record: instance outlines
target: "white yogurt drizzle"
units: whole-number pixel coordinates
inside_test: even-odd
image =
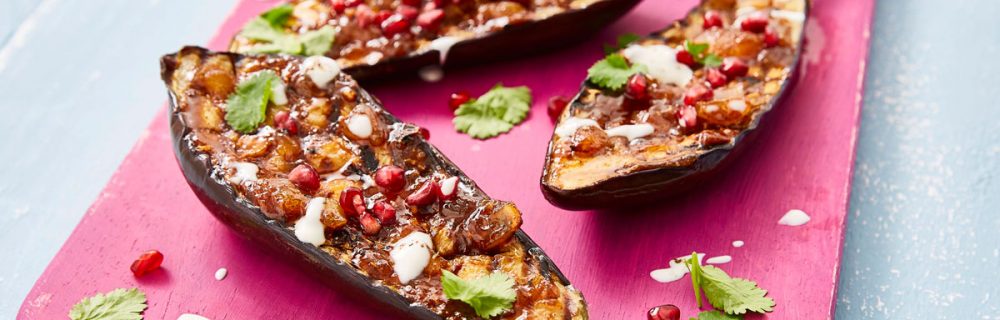
[[[711,264],[722,264],[726,263],[731,262],[732,258],[728,255],[723,255],[721,256],[717,256],[709,258],[705,261],[706,263]]]
[[[443,65],[445,64],[446,58],[452,46],[464,39],[454,36],[444,36],[433,40],[427,46],[428,50],[435,50],[439,52],[440,58],[440,64]]]
[[[312,56],[303,60],[303,68],[305,73],[318,87],[323,88],[340,73],[339,64],[334,60],[325,56]]]
[[[422,232],[413,232],[394,243],[390,252],[390,257],[393,262],[393,268],[400,282],[405,284],[419,276],[428,264],[430,260],[433,244],[430,235]]]
[[[441,180],[440,185],[440,190],[443,195],[450,196],[456,191],[456,187],[458,183],[458,177],[452,177],[445,179]]]
[[[255,164],[247,162],[233,162],[231,165],[236,171],[231,179],[236,183],[241,183],[245,181],[253,181],[257,180],[257,175],[259,168]]]
[[[325,198],[320,197],[312,199],[308,202],[305,215],[296,221],[294,227],[294,234],[300,241],[318,246],[322,245],[326,241],[324,227],[320,219],[325,206]]]
[[[224,279],[228,274],[228,270],[225,268],[220,268],[215,272],[214,276],[216,280],[220,281]]]
[[[571,117],[564,121],[555,128],[555,134],[562,138],[567,138],[571,136],[579,129],[583,127],[591,126],[600,127],[598,123],[595,120],[583,118]]]
[[[350,166],[354,162],[354,158],[352,157],[341,167],[336,171],[332,173],[325,175],[324,180],[328,181],[344,179],[349,177],[342,175]]]
[[[800,23],[804,22],[806,17],[804,13],[799,11],[783,10],[770,10],[770,17],[777,18]]]
[[[806,213],[801,210],[796,209],[792,209],[785,214],[777,223],[781,225],[794,226],[800,226],[806,224],[811,219]]]
[[[618,136],[626,137],[630,141],[650,135],[654,132],[654,128],[651,124],[642,123],[644,124],[623,125],[611,128],[605,130],[606,134],[611,137]]]
[[[685,274],[689,273],[689,270],[685,263],[686,260],[690,258],[690,256],[683,256],[670,260],[668,268],[652,270],[649,275],[657,282],[666,283],[675,281],[681,279]],[[699,253],[697,254],[700,264],[705,255],[706,254]]]
[[[738,248],[742,247],[745,245],[744,241],[740,240],[735,240],[737,241],[733,241],[732,244],[733,247]]]
[[[373,133],[373,129],[372,124],[370,119],[367,115],[361,114],[357,114],[351,116],[346,120],[347,128],[352,134],[362,139],[366,139],[370,137]]]
[[[272,82],[271,89],[272,92],[271,97],[271,101],[276,105],[280,106],[287,105],[288,101],[286,93],[286,87],[283,81],[278,81],[276,82]]]
[[[177,319],[178,320],[210,320],[207,318],[196,314],[192,314],[186,313],[185,314],[181,314]]]
[[[663,84],[672,84],[680,87],[684,87],[690,82],[693,77],[693,72],[688,66],[681,63],[676,60],[676,55],[679,50],[663,45],[645,45],[634,44],[629,46],[622,51],[622,55],[626,57],[632,64],[641,64],[647,68],[646,74],[659,82]]]

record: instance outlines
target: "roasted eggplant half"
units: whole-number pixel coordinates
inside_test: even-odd
[[[423,319],[476,319],[482,311],[460,300],[449,300],[442,286],[442,275],[448,271],[469,282],[486,276],[506,278],[509,304],[504,308],[492,310],[491,319],[533,318],[587,319],[587,309],[581,293],[575,290],[542,250],[521,229],[521,214],[512,203],[492,199],[423,137],[425,130],[394,118],[350,76],[340,71],[337,62],[324,56],[256,55],[212,52],[195,46],[161,58],[161,73],[170,95],[170,125],[175,153],[186,180],[202,202],[219,219],[240,234],[270,248],[327,283],[348,292],[361,293],[367,300],[390,306],[402,316]]]
[[[420,74],[426,80],[433,80],[440,76],[440,66],[464,66],[478,64],[541,52],[583,40],[628,12],[640,0],[518,0],[508,1],[486,0],[336,0],[329,1],[293,0],[287,4],[276,7],[249,22],[233,39],[229,50],[241,53],[284,53],[308,55],[325,55],[336,60],[345,72],[362,82]],[[284,37],[280,34],[292,34],[293,38]]]
[[[559,207],[575,210],[647,203],[655,199],[691,189],[709,178],[728,162],[760,124],[761,120],[779,101],[792,83],[801,49],[802,32],[807,14],[807,0],[734,1],[705,0],[683,18],[666,29],[641,38],[611,53],[588,70],[588,77],[578,94],[560,116],[549,145],[541,180],[542,191],[548,200]]]

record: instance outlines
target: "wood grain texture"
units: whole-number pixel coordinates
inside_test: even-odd
[[[776,311],[763,319],[819,319],[832,317],[858,117],[872,1],[816,1],[807,29],[802,79],[739,161],[723,173],[725,178],[705,185],[699,193],[665,200],[661,205],[643,210],[573,213],[556,209],[543,200],[537,182],[551,125],[543,109],[549,95],[574,93],[588,66],[602,55],[598,44],[626,31],[650,32],[681,16],[695,1],[647,1],[622,21],[589,43],[532,59],[452,72],[440,84],[402,83],[372,89],[397,116],[431,129],[433,142],[494,197],[514,201],[525,214],[525,230],[535,238],[587,298],[593,319],[637,318],[651,305],[675,303],[687,314],[695,313],[689,281],[661,284],[649,279],[648,272],[666,266],[668,259],[697,251],[715,255],[732,254],[734,261],[722,267],[733,275],[756,279],[777,302]],[[217,319],[270,318],[380,318],[379,311],[359,309],[353,300],[321,285],[245,241],[211,218],[185,185],[169,147],[165,116],[159,115],[26,298],[18,317],[26,319],[62,318],[71,305],[84,296],[122,286],[138,286],[150,296],[149,318],[169,319],[188,311]],[[446,104],[447,94],[459,88],[482,92],[500,80],[509,85],[529,85],[536,96],[531,118],[508,134],[489,141],[475,141],[453,132]],[[128,265],[140,251],[155,247],[165,254],[164,270],[136,281],[127,270]],[[219,49],[239,24],[269,4],[244,0],[236,14],[228,20],[211,46]],[[778,226],[777,221],[788,209],[803,209],[813,220],[801,227]],[[221,282],[212,277],[218,267],[227,267],[231,275]],[[730,247],[733,239],[747,242],[743,248]]]

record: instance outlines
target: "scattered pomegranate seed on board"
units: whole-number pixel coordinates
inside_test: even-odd
[[[648,311],[647,316],[648,320],[680,320],[680,312],[679,308],[673,305],[663,305],[661,306],[653,307]]]
[[[471,94],[467,91],[463,90],[458,92],[451,94],[449,102],[449,106],[451,110],[455,110],[459,108],[463,104],[471,100]]]
[[[145,252],[136,260],[131,264],[130,269],[135,277],[140,277],[158,269],[161,265],[164,257],[158,250],[150,250]]]

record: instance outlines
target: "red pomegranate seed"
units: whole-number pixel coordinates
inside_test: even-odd
[[[678,122],[682,128],[694,128],[697,124],[697,111],[693,106],[689,106],[681,106],[677,113],[678,118]]]
[[[320,176],[312,167],[306,164],[300,164],[289,172],[288,177],[289,181],[296,185],[300,189],[305,192],[310,193],[316,190],[320,187]]]
[[[710,29],[716,27],[723,27],[723,21],[721,15],[716,11],[705,11],[703,18],[703,29]]]
[[[375,22],[376,16],[375,12],[371,8],[366,5],[361,5],[356,8],[355,14],[355,19],[359,27],[364,28],[369,26]]]
[[[380,200],[374,204],[372,211],[375,216],[380,220],[381,224],[386,225],[396,224],[396,209],[392,205],[385,201]]]
[[[644,75],[640,73],[636,73],[629,78],[625,90],[625,96],[633,100],[647,100],[649,97],[647,87],[647,79]]]
[[[549,99],[547,107],[547,111],[548,115],[552,121],[556,121],[560,116],[563,112],[569,103],[568,99],[562,96],[554,96]]]
[[[421,1],[422,0],[402,0],[401,2],[402,4],[415,7],[420,5]]]
[[[424,29],[432,30],[437,28],[444,19],[444,11],[441,9],[430,9],[432,10],[427,10],[419,14],[417,18],[417,25]]]
[[[779,43],[780,39],[778,35],[773,29],[769,28],[765,31],[764,36],[764,41],[765,47],[769,48],[777,46]]]
[[[419,10],[414,6],[405,5],[398,8],[397,9],[397,13],[401,15],[407,20],[412,20],[417,18],[418,14],[420,14]]]
[[[449,102],[449,106],[451,110],[455,110],[459,108],[463,104],[467,102],[471,99],[471,94],[467,91],[464,90],[451,94]]]
[[[423,206],[428,205],[432,203],[436,200],[437,196],[436,191],[438,188],[437,184],[433,180],[427,181],[411,193],[405,200],[407,204],[414,206]]]
[[[732,57],[728,57],[723,60],[723,62],[721,70],[725,75],[731,79],[741,77],[746,75],[748,71],[748,67],[746,63],[742,60],[738,58]]]
[[[752,13],[742,20],[741,25],[741,29],[746,32],[761,33],[765,31],[767,27],[769,22],[767,13],[760,11]]]
[[[421,127],[419,130],[419,132],[424,140],[429,140],[430,138],[430,133],[428,129]]]
[[[331,0],[331,6],[334,11],[338,14],[342,14],[345,10],[347,6],[344,0]]]
[[[339,203],[343,211],[349,216],[357,216],[361,213],[366,212],[364,198],[361,190],[354,187],[347,187],[340,193]]]
[[[383,193],[391,194],[395,194],[404,189],[406,181],[405,176],[405,170],[395,165],[386,165],[376,170],[374,177],[375,184],[382,188]]]
[[[282,129],[286,131],[292,135],[296,135],[298,130],[298,126],[296,121],[290,117],[290,113],[287,111],[280,111],[274,114],[274,121],[277,128]]]
[[[376,11],[375,18],[375,23],[377,24],[381,24],[391,16],[393,15],[393,12],[385,10],[380,10],[382,11]]]
[[[355,7],[359,6],[363,4],[364,0],[345,0],[345,3],[346,7]]]
[[[681,314],[679,308],[673,305],[662,305],[650,309],[647,314],[647,320],[679,320]]]
[[[457,194],[458,188],[458,177],[451,177],[442,180],[438,183],[438,187],[436,190],[438,199],[442,201],[446,201],[452,199]]]
[[[151,272],[156,270],[160,267],[163,260],[163,256],[158,250],[150,250],[141,254],[140,257],[131,264],[130,269],[135,277],[140,277]]]
[[[445,5],[449,4],[451,2],[447,0],[433,0],[432,3],[434,3],[436,7],[437,8],[441,8]]]
[[[367,212],[363,212],[359,217],[359,222],[363,232],[366,235],[373,235],[378,233],[381,228],[381,224],[377,218]]]
[[[273,119],[276,124],[280,124],[290,119],[290,113],[287,111],[279,111],[274,114]]]
[[[711,84],[712,88],[718,88],[723,86],[727,83],[728,79],[726,75],[722,73],[719,69],[716,68],[706,69],[706,77],[707,81]]]
[[[693,68],[697,68],[699,64],[695,61],[693,56],[689,52],[685,50],[679,50],[676,55],[676,60],[681,63],[686,65],[693,69]]]
[[[393,14],[380,23],[384,34],[387,37],[391,37],[397,34],[402,33],[409,30],[410,26],[410,20],[406,19],[402,14]]]
[[[684,97],[684,101],[685,105],[693,105],[699,101],[704,101],[712,99],[713,95],[713,90],[701,84],[696,83],[689,88],[685,93]]]

